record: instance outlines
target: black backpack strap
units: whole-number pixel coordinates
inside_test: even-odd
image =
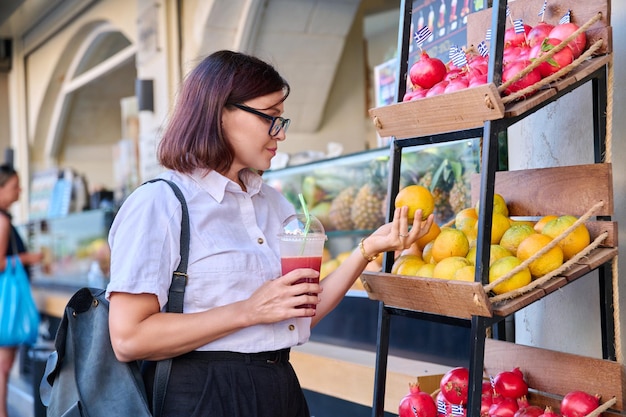
[[[164,179],[158,178],[146,182],[165,181],[172,189],[181,204],[182,210],[181,235],[180,238],[180,262],[177,268],[173,273],[172,281],[168,295],[168,302],[166,308],[167,312],[183,313],[184,294],[187,281],[187,271],[189,252],[190,233],[189,226],[189,215],[186,201],[181,191],[177,185],[171,181]],[[154,380],[152,412],[154,417],[160,417],[162,411],[172,363],[172,359],[157,361]]]

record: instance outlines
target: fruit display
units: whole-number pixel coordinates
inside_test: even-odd
[[[549,405],[539,403],[544,398],[538,395],[536,400],[530,401],[532,393],[524,373],[518,366],[510,370],[503,370],[494,375],[485,375],[482,385],[480,417],[584,417],[595,411],[600,412],[600,407],[607,408],[611,405],[613,401],[602,404],[600,395],[593,395],[582,390],[575,390],[567,392],[561,399],[553,399]],[[401,401],[399,407],[399,417],[410,416],[429,417],[433,415],[431,400],[436,408],[435,415],[439,417],[458,417],[467,415],[469,376],[469,369],[465,367],[454,367],[440,377],[439,389],[429,395],[419,390],[419,378],[417,383],[409,383],[410,391]]]
[[[489,290],[498,295],[505,294],[524,287],[536,279],[546,276],[563,267],[565,262],[573,258],[587,248],[590,243],[590,234],[584,222],[579,222],[577,217],[570,215],[545,215],[534,221],[526,220],[516,220],[510,216],[506,201],[501,194],[494,193],[489,268]],[[403,252],[394,262],[391,272],[396,274],[419,276],[420,271],[426,272],[428,277],[443,279],[465,281],[474,281],[476,258],[476,240],[480,207],[477,203],[475,207],[461,209],[449,223],[441,226],[435,225],[432,233],[428,232],[428,238],[420,240],[411,250],[411,257]],[[429,199],[414,191],[416,186],[408,186],[399,191],[400,200],[414,211],[430,203]],[[432,272],[419,269],[426,263],[434,264]]]
[[[504,97],[520,92],[514,99],[525,98],[537,93],[542,86],[565,76],[581,62],[576,61],[589,47],[584,25],[583,28],[569,20],[574,11],[570,10],[557,22],[550,23],[542,20],[534,26],[524,23],[525,16],[514,16],[510,13],[504,35],[502,67],[502,83],[498,88],[500,95]],[[450,49],[450,61],[445,64],[441,59],[430,57],[424,50],[409,70],[410,87],[401,101],[413,101],[487,84],[488,72],[490,34],[476,46],[472,46],[464,50],[453,44]],[[599,46],[593,44],[594,52]]]

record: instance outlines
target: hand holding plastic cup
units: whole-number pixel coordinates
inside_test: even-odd
[[[307,214],[298,214],[290,216],[283,224],[283,232],[279,235],[282,271],[283,275],[295,269],[302,268],[310,268],[319,272],[321,267],[324,244],[327,238],[323,227],[320,221],[314,216]],[[304,282],[313,283],[319,283],[319,276],[314,278],[305,278],[298,280],[295,284]],[[315,308],[316,304],[305,304],[296,307],[299,308]]]

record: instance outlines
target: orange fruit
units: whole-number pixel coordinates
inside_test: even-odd
[[[456,271],[465,266],[469,265],[469,261],[465,257],[459,256],[452,256],[446,258],[435,264],[433,272],[433,278],[448,279],[454,279]]]
[[[529,268],[525,268],[520,271],[501,283],[497,285],[493,288],[493,292],[497,294],[502,294],[522,287],[529,284],[531,282],[532,278]],[[508,256],[498,260],[491,265],[489,269],[489,283],[493,282],[505,275],[522,263],[520,259],[514,256]]]
[[[476,220],[478,219],[478,215],[475,209],[476,208],[471,207],[469,208],[463,209],[456,214],[455,217],[455,226],[458,230],[460,222],[461,223],[467,219],[472,219]]]
[[[490,247],[490,258],[489,265],[493,264],[497,260],[504,257],[513,255],[512,253],[501,245],[493,244]],[[476,265],[476,248],[474,245],[469,251],[466,257],[472,265]]]
[[[537,221],[534,226],[534,230],[538,233],[541,233],[544,226],[550,221],[559,217],[555,215],[546,215]]]
[[[499,244],[500,241],[505,232],[510,228],[510,222],[508,217],[502,214],[498,213],[493,213],[492,219],[492,223],[491,238],[490,240],[491,244]],[[477,234],[478,231],[478,221],[475,225],[474,229]]]
[[[494,192],[493,201],[493,214],[498,213],[508,217],[509,213],[507,205],[505,200],[503,196]],[[480,203],[478,200],[475,207],[476,212],[479,213]]]
[[[527,224],[522,223],[520,224],[515,224],[505,231],[500,241],[500,245],[510,251],[514,255],[516,255],[518,246],[521,242],[523,240],[530,235],[536,233],[533,227]]]
[[[437,264],[444,259],[450,257],[465,257],[469,250],[469,241],[462,231],[449,227],[442,228],[440,233],[433,242],[432,251],[432,257]]]
[[[416,275],[417,270],[425,263],[423,259],[419,256],[415,255],[402,255],[395,261],[392,267],[391,273],[395,274],[404,275],[408,275],[412,276]]]
[[[530,271],[533,277],[541,277],[558,268],[563,264],[563,250],[557,245],[541,256],[529,264]],[[521,261],[525,261],[551,242],[552,238],[543,234],[536,233],[528,236],[519,244],[517,251],[517,256]]]
[[[467,265],[462,267],[456,271],[453,279],[458,281],[473,282],[474,282],[475,278],[475,266],[473,265]]]
[[[434,240],[439,234],[441,230],[439,225],[433,222],[428,232],[417,240],[417,244],[420,249],[423,250],[427,243],[428,243]]]
[[[420,277],[432,278],[435,266],[435,264],[430,263],[426,263],[420,267],[417,272],[416,275]]]
[[[559,245],[563,251],[564,256],[564,260],[568,260],[584,249],[590,244],[590,235],[587,228],[583,223],[567,235],[566,237],[559,242]],[[575,216],[568,215],[564,215],[550,221],[544,226],[541,233],[547,235],[553,239],[560,235],[578,220]]]
[[[428,188],[423,186],[414,184],[405,187],[400,190],[396,196],[395,201],[395,206],[396,208],[404,206],[408,206],[409,210],[408,215],[409,221],[412,222],[416,211],[420,209],[422,210],[422,219],[426,219],[434,210],[435,202],[434,197]]]

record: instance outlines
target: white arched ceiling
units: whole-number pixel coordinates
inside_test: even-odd
[[[59,65],[64,66],[61,71],[65,76],[61,86],[53,91],[48,90],[47,95],[54,97],[54,102],[50,116],[48,120],[50,121],[45,138],[44,155],[47,160],[54,160],[58,155],[59,149],[62,142],[62,137],[69,114],[72,95],[81,88],[134,61],[136,50],[136,46],[130,43],[125,47],[108,56],[99,57],[95,56],[108,36],[123,36],[115,27],[105,22],[101,22],[89,29],[87,35],[80,31],[74,39],[79,45],[77,49],[66,52],[73,55],[59,60]]]
[[[290,117],[298,120],[297,131],[314,132],[319,128],[324,110],[348,34],[359,9],[360,0],[310,0],[304,1],[282,0],[214,0],[207,2],[198,2],[198,12],[193,15],[204,20],[194,23],[200,28],[197,57],[222,49],[238,50],[256,55],[272,63],[293,87],[289,102]]]

